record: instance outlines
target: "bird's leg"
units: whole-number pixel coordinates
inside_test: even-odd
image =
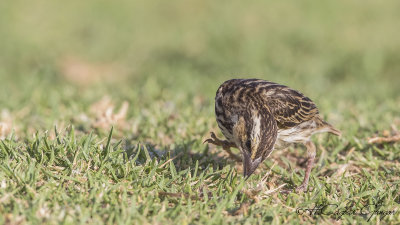
[[[222,146],[223,149],[228,153],[230,157],[239,162],[243,161],[242,160],[241,157],[233,153],[232,152],[230,149],[232,147],[236,147],[236,145],[235,144],[230,142],[226,140],[222,140],[216,137],[215,133],[213,132],[211,132],[211,138],[204,141],[205,144],[205,142],[213,144],[217,146]]]
[[[310,175],[314,162],[314,161],[316,154],[316,148],[313,142],[309,141],[305,143],[305,145],[307,148],[307,154],[308,158],[306,166],[305,175],[304,179],[302,183],[299,187],[296,188],[296,192],[301,192],[306,190],[307,188]]]

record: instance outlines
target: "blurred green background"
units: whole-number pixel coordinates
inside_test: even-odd
[[[99,224],[107,222],[111,224],[193,224],[248,223],[297,224],[301,223],[332,224],[356,224],[367,220],[355,215],[346,215],[340,220],[329,217],[297,215],[294,210],[299,207],[306,209],[328,202],[341,204],[345,214],[349,213],[348,203],[369,203],[382,194],[386,210],[398,209],[398,178],[400,151],[398,144],[370,145],[367,137],[394,135],[400,127],[400,0],[270,1],[155,0],[151,1],[83,0],[58,1],[44,0],[27,1],[17,0],[0,0],[0,223]],[[214,97],[219,84],[230,78],[261,78],[287,85],[302,92],[315,101],[323,117],[343,133],[341,140],[327,135],[313,136],[318,149],[316,163],[310,181],[312,193],[263,196],[260,202],[243,190],[240,166],[224,156],[221,149],[203,144],[212,129],[220,137],[214,114]],[[305,155],[299,145],[284,151],[275,151],[264,164],[265,168],[246,182],[247,187],[262,184],[261,177],[272,172],[265,183],[270,191],[282,184],[295,185],[303,179],[301,162]],[[384,217],[374,216],[372,222],[398,225],[399,215]],[[249,215],[233,215],[249,203]],[[173,196],[163,196],[160,192],[171,192]]]
[[[193,102],[200,101],[205,108],[200,114],[207,117],[213,116],[213,100],[216,89],[225,80],[232,78],[261,78],[288,85],[303,92],[316,102],[323,114],[345,127],[347,115],[364,117],[364,125],[376,119],[376,124],[385,119],[388,123],[398,111],[400,75],[400,30],[397,25],[400,20],[400,2],[395,0],[379,1],[285,1],[185,1],[181,0],[165,1],[52,1],[38,0],[33,2],[5,0],[0,2],[0,106],[13,112],[27,106],[30,116],[21,118],[31,122],[35,129],[49,129],[56,120],[71,120],[75,114],[86,110],[90,104],[106,95],[111,95],[116,102],[127,100],[131,103],[130,116],[138,116],[144,108],[149,108],[157,101],[170,101],[177,105],[176,111],[187,109],[193,113],[199,113]]]

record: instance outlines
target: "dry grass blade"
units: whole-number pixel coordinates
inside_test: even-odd
[[[285,184],[283,184],[278,187],[274,189],[271,189],[265,192],[264,191],[262,197],[266,197],[266,196],[276,192],[285,186],[287,185]]]
[[[265,183],[267,179],[271,173],[273,168],[274,168],[277,163],[276,161],[271,167],[270,169],[258,183],[255,188],[250,189],[248,190],[244,190],[243,192],[252,199],[256,202],[259,202],[259,197],[260,192],[262,194],[261,198],[268,197],[266,196],[275,192],[285,186],[287,184],[283,184],[276,188],[265,191],[266,187],[265,188]]]
[[[243,202],[238,209],[233,212],[232,215],[236,216],[243,215],[247,215],[248,213],[249,208],[251,205],[251,203],[249,202]]]
[[[13,120],[11,116],[9,111],[7,110],[2,110],[0,117],[0,140],[4,140],[9,134],[11,134],[13,126]]]
[[[182,198],[182,197],[186,198],[190,198],[192,200],[201,200],[201,197],[190,195],[186,193],[178,193],[162,192],[162,191],[157,193],[161,196],[165,196],[178,198]]]
[[[6,138],[11,131],[11,126],[10,128],[9,124],[2,122],[0,122],[0,140],[2,140]]]
[[[126,119],[127,114],[129,107],[129,103],[125,101],[122,104],[118,112],[114,113],[115,104],[112,101],[110,97],[106,96],[99,101],[90,106],[90,110],[91,114],[95,116],[95,121],[91,124],[95,128],[99,128],[107,130],[111,128],[111,126],[117,126],[123,128],[127,126]]]
[[[238,209],[233,212],[232,215],[236,216],[241,215],[246,215],[248,214],[248,210],[251,205],[260,201],[260,197],[262,198],[264,198],[273,193],[284,187],[287,184],[283,184],[276,188],[265,191],[265,183],[267,179],[271,173],[277,162],[275,162],[271,167],[270,169],[264,176],[257,184],[256,187],[248,190],[243,190],[243,191],[252,201],[243,202]],[[260,192],[262,195],[260,196]]]
[[[334,175],[336,178],[341,176],[345,173],[347,168],[348,168],[349,164],[343,164],[342,166],[341,164]]]
[[[159,168],[162,168],[170,162],[172,161],[183,154],[183,152],[182,152],[177,155],[171,158],[165,162],[161,165],[160,164]]]
[[[370,144],[374,144],[391,143],[400,141],[400,134],[397,134],[397,135],[389,137],[378,137],[368,138],[368,143]]]
[[[400,133],[394,125],[391,126],[391,127],[392,130],[391,135],[389,131],[384,131],[383,134],[384,137],[376,137],[368,138],[368,143],[371,144],[376,144],[391,143],[400,141]]]

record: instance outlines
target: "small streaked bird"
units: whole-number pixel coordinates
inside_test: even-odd
[[[211,138],[206,140],[206,142],[223,147],[231,157],[243,162],[243,169],[245,178],[249,177],[264,160],[271,154],[274,149],[281,149],[285,148],[292,143],[301,143],[305,145],[307,149],[307,161],[304,180],[300,186],[296,188],[296,191],[304,191],[307,187],[310,174],[316,154],[316,147],[311,141],[311,136],[316,133],[327,132],[340,136],[340,131],[336,129],[322,119],[316,106],[310,99],[301,93],[286,86],[264,80],[256,79],[233,79],[224,82],[217,90],[215,100],[215,108],[216,118],[218,125],[227,140],[219,140],[214,133],[211,133]],[[240,150],[242,157],[236,155],[230,151],[230,147],[235,147]]]

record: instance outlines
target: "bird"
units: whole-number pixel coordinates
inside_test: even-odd
[[[311,135],[318,133],[327,132],[341,137],[341,132],[330,124],[322,119],[318,109],[313,101],[300,92],[283,85],[269,81],[258,79],[232,79],[224,82],[217,90],[215,100],[215,112],[217,124],[226,140],[220,139],[211,131],[211,137],[204,142],[220,146],[234,159],[243,163],[243,174],[246,179],[250,177],[262,162],[275,150],[283,149],[294,143],[299,143],[304,144],[307,150],[306,155],[307,159],[304,178],[301,184],[294,191],[299,192],[306,191],[308,184],[310,175],[314,162],[316,154],[316,149],[315,145],[311,140]],[[240,149],[241,156],[235,154],[229,149],[233,147]]]

